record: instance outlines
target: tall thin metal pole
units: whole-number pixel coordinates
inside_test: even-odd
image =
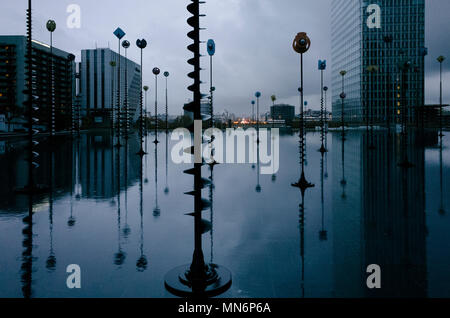
[[[443,132],[443,91],[442,74],[442,62],[440,62],[440,117],[440,135],[441,141],[444,135]]]
[[[50,80],[51,90],[51,97],[50,95],[51,102],[51,109],[50,114],[51,112],[50,121],[50,136],[54,138],[55,132],[55,99],[54,97],[55,93],[54,89],[53,58],[53,32],[50,32],[50,76],[51,82]]]
[[[213,57],[214,56],[210,55],[210,103],[211,127],[214,127],[214,117],[213,100]]]
[[[155,75],[155,114],[154,112],[155,120],[155,140],[154,142],[155,144],[158,143],[158,118],[157,105],[158,87],[157,75]]]
[[[168,78],[166,75],[165,84],[165,100],[166,104],[165,107],[165,126],[166,132],[167,134],[168,128]]]
[[[124,133],[124,138],[127,139],[129,138],[129,115],[128,96],[128,67],[127,52],[127,48],[125,48],[125,95],[125,114]]]
[[[120,38],[118,41],[118,76],[117,83],[118,81],[117,90],[117,140],[116,147],[122,147],[121,142],[121,112],[121,105],[120,107],[121,101],[121,51],[121,47]]]

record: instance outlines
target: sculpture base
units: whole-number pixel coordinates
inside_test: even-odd
[[[186,274],[190,271],[191,265],[189,264],[181,266],[175,268],[166,274],[165,279],[165,286],[168,291],[174,295],[180,297],[213,297],[221,295],[231,287],[232,281],[232,276],[230,271],[224,267],[210,263],[209,267],[215,272],[205,283],[205,287],[202,292],[193,291],[190,281]]]

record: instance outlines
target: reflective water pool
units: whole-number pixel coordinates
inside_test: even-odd
[[[275,176],[258,174],[258,164],[216,165],[212,173],[208,166],[203,167],[203,176],[212,179],[212,185],[203,189],[203,196],[213,203],[204,213],[203,218],[212,222],[212,230],[203,235],[204,260],[226,266],[233,274],[233,284],[222,297],[450,297],[450,202],[449,198],[450,136],[445,136],[441,150],[437,133],[429,132],[423,136],[412,131],[409,137],[408,158],[414,165],[408,169],[397,166],[402,159],[400,134],[389,137],[385,131],[376,131],[372,142],[363,131],[349,131],[343,144],[340,132],[329,132],[326,141],[328,152],[323,155],[317,150],[321,147],[320,133],[307,133],[305,176],[315,186],[306,190],[303,200],[300,189],[292,186],[300,177],[298,133],[285,134],[280,137],[280,169]],[[114,148],[108,132],[91,132],[73,140],[63,137],[51,148],[42,141],[36,181],[51,187],[51,192],[34,197],[32,235],[24,226],[29,209],[29,197],[15,194],[14,189],[27,183],[27,167],[24,154],[26,143],[19,141],[2,141],[0,159],[0,251],[0,297],[173,297],[164,287],[164,276],[171,268],[191,262],[194,244],[193,217],[184,215],[193,211],[193,199],[183,193],[193,189],[193,177],[182,173],[193,166],[172,164],[170,153],[174,142],[162,132],[159,136],[161,143],[156,147],[150,134],[146,140],[146,155],[141,163],[137,138],[131,138],[124,148]],[[382,270],[382,288],[374,291],[366,288],[367,268],[371,264],[379,264]],[[68,289],[66,267],[75,263],[81,267],[81,289]]]

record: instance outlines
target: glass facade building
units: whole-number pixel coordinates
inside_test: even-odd
[[[422,54],[424,50],[425,8],[424,0],[382,0],[374,1],[352,0],[333,0],[331,17],[332,37],[332,90],[333,118],[340,118],[342,113],[342,102],[340,96],[342,89],[342,81],[341,70],[348,71],[344,78],[346,98],[344,104],[344,116],[347,121],[364,121],[370,118],[375,122],[384,122],[389,118],[393,122],[400,117],[402,110],[406,109],[409,121],[416,117],[416,109],[424,104],[424,59]],[[367,21],[372,19],[373,11],[367,7],[374,4],[380,7],[380,27],[369,28]],[[409,61],[410,67],[402,73],[400,67]],[[389,38],[393,40],[384,41]]]

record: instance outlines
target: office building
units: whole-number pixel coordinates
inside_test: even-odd
[[[295,117],[295,107],[290,105],[280,104],[281,105],[277,105],[271,106],[270,110],[270,117],[274,120],[284,120],[286,124],[290,125],[294,119]]]
[[[424,104],[424,60],[422,54],[424,47],[424,15],[425,11],[424,0],[379,0],[370,2],[359,0],[333,0],[331,20],[332,34],[332,96],[333,118],[341,118],[341,107],[342,77],[339,72],[345,69],[345,91],[344,116],[347,121],[366,121],[366,114],[376,122],[384,121],[389,117],[393,121],[400,116],[404,105],[408,112],[408,117],[411,121],[416,115],[415,109]],[[375,11],[368,11],[368,5],[378,5],[381,9],[379,19],[381,28],[373,27],[367,21],[373,21],[371,15]],[[411,62],[411,67],[402,75],[399,65],[407,61]],[[384,41],[388,38],[392,38],[391,43]],[[373,72],[368,71],[368,66],[376,66],[370,68]]]
[[[32,44],[33,64],[33,79],[36,84],[33,91],[38,98],[36,104],[39,108],[36,116],[39,120],[37,126],[42,130],[47,130],[50,116],[51,94],[51,56],[53,59],[54,86],[56,117],[56,130],[68,129],[71,124],[70,116],[75,92],[75,64],[73,60],[74,56],[67,52],[54,48],[52,57],[50,53],[50,45],[33,40]],[[25,98],[24,91],[26,87],[25,77],[27,40],[25,36],[0,36],[0,114],[4,115],[7,131],[24,130],[26,110],[24,104]]]
[[[117,53],[108,48],[100,48],[94,49],[82,50],[81,55],[80,78],[81,83],[80,85],[81,103],[83,111],[83,115],[89,117],[93,122],[98,123],[109,121],[112,115],[111,110],[117,108],[117,87],[119,56]],[[121,69],[121,78],[120,83],[121,87],[120,102],[121,107],[125,107],[125,90],[128,90],[128,102],[130,118],[133,120],[137,120],[139,113],[141,85],[140,76],[141,69],[139,65],[121,55],[120,65]],[[126,64],[127,66],[128,87],[125,87],[125,80]],[[116,63],[115,67],[110,66],[112,61]]]

